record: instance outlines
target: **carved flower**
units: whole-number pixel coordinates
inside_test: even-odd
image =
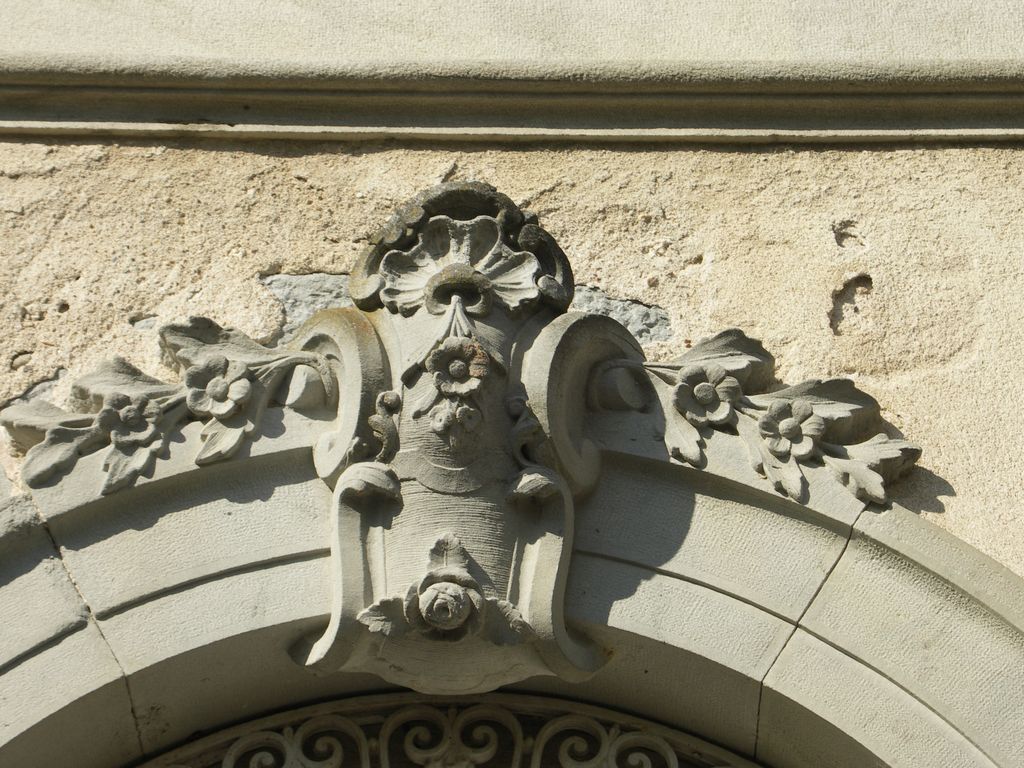
[[[444,400],[432,408],[429,414],[431,421],[431,429],[438,434],[445,434],[456,422],[468,432],[475,430],[480,421],[480,412],[472,406],[462,405],[455,406],[451,401]]]
[[[221,419],[230,416],[246,403],[252,392],[252,387],[245,363],[230,361],[222,356],[212,356],[203,363],[188,368],[185,375],[185,382],[188,388],[187,403],[190,410],[198,416],[211,416]]]
[[[428,355],[425,364],[427,371],[433,373],[435,386],[443,394],[448,395],[465,396],[477,390],[488,372],[489,364],[488,354],[479,343],[469,338],[449,337]]]
[[[727,374],[724,368],[716,364],[705,366],[691,366],[680,372],[679,381],[673,393],[675,407],[693,426],[702,426],[708,423],[719,425],[735,422],[734,405],[741,396],[740,384],[736,378]]]
[[[107,396],[96,418],[96,423],[99,428],[110,435],[111,442],[116,446],[129,447],[149,445],[157,436],[158,432],[154,422],[150,400],[144,396],[131,396],[123,394],[113,394]]]
[[[466,622],[474,608],[468,591],[460,585],[450,582],[442,582],[430,586],[419,595],[418,604],[421,615],[428,624],[442,631],[450,631],[456,629]]]
[[[765,439],[768,449],[780,459],[785,459],[791,455],[798,460],[809,458],[817,452],[817,443],[826,428],[824,418],[814,414],[812,406],[808,401],[799,398],[791,401],[783,400],[773,400],[766,414],[762,415],[758,423],[761,435]]]
[[[535,279],[540,264],[530,252],[512,250],[502,241],[500,225],[494,218],[483,216],[467,221],[458,221],[445,216],[436,216],[425,225],[417,243],[408,251],[390,251],[383,257],[379,270],[385,281],[380,298],[391,311],[409,315],[425,305],[431,314],[443,314],[454,296],[459,296],[470,314],[487,315],[493,298],[511,309],[537,298],[539,294]]]
[[[457,640],[480,630],[485,602],[478,584],[463,568],[442,568],[430,572],[424,579],[411,587],[404,602],[405,614],[409,624],[423,633],[438,639]]]

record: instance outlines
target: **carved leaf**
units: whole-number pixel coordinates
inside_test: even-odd
[[[114,357],[101,363],[96,370],[77,380],[72,387],[72,401],[80,403],[88,410],[98,411],[102,407],[105,398],[115,395],[125,395],[131,397],[143,396],[151,400],[173,396],[180,393],[182,389],[179,385],[168,384],[144,373],[126,360],[120,357]]]
[[[665,440],[671,456],[675,459],[700,468],[703,464],[703,454],[700,441],[700,432],[680,414],[673,409],[666,414],[665,435]]]
[[[885,483],[894,479],[907,470],[919,457],[920,449],[904,440],[892,439],[880,434],[865,442],[848,446],[823,444],[824,460],[838,480],[862,500],[883,503],[887,500]]]
[[[210,464],[234,455],[240,447],[245,437],[246,431],[245,426],[229,426],[218,420],[214,419],[205,424],[201,432],[204,442],[194,461],[198,465]]]
[[[741,416],[737,423],[738,430],[747,444],[755,470],[765,476],[779,492],[783,493],[796,501],[801,502],[805,499],[807,490],[806,480],[798,464],[792,456],[788,456],[784,461],[771,453],[759,432],[755,420],[747,416]]]
[[[393,597],[381,600],[360,612],[357,617],[359,621],[368,627],[369,631],[380,633],[392,639],[406,633],[409,627],[404,615],[402,598]]]
[[[183,324],[173,324],[165,326],[159,330],[161,346],[170,362],[178,366],[189,367],[213,355],[220,355],[229,359],[248,363],[263,362],[272,357],[280,357],[280,353],[274,353],[256,342],[237,329],[222,327],[211,319],[200,317],[193,317]]]
[[[59,426],[48,429],[44,440],[33,447],[28,453],[22,467],[22,477],[29,486],[35,487],[44,482],[55,473],[67,471],[72,467],[80,456],[95,451],[107,441],[104,434],[91,426],[79,428]]]
[[[107,494],[131,486],[140,475],[149,471],[155,463],[156,452],[160,447],[159,441],[156,445],[146,446],[139,445],[127,446],[112,445],[104,460],[103,467],[106,472],[101,492]]]
[[[761,468],[766,477],[777,490],[784,493],[792,499],[799,502],[805,498],[806,490],[806,480],[796,460],[791,456],[784,460],[780,459],[770,452],[762,442],[758,447],[761,459]]]
[[[505,600],[497,600],[492,598],[487,600],[488,615],[486,623],[489,639],[497,645],[513,645],[521,642],[526,638],[532,637],[534,633],[533,629],[523,617],[519,609],[510,602]]]
[[[764,408],[773,400],[789,400],[802,399],[812,404],[814,413],[824,418],[828,423],[826,434],[833,441],[846,442],[863,437],[865,433],[877,428],[880,417],[880,408],[874,398],[856,388],[853,382],[847,379],[832,379],[828,380],[812,380],[768,394],[749,397],[752,402]]]
[[[24,452],[43,441],[47,430],[57,427],[78,428],[88,427],[92,424],[94,416],[90,414],[69,413],[48,402],[36,400],[25,402],[15,403],[0,412],[0,424],[7,429],[15,446]]]
[[[857,461],[827,457],[824,460],[838,481],[844,485],[858,498],[864,501],[873,501],[879,503],[885,503],[886,495],[883,478],[865,464]]]
[[[430,551],[430,565],[431,569],[443,567],[465,567],[468,563],[468,555],[459,538],[453,534],[447,532],[435,542]]]
[[[839,447],[852,459],[863,462],[877,471],[887,481],[894,480],[910,468],[919,459],[921,452],[920,448],[905,440],[889,438],[883,434],[879,434],[862,443]]]
[[[673,387],[678,377],[674,372],[670,374],[663,371],[648,369],[651,381],[657,393],[664,415],[665,443],[671,457],[678,461],[688,463],[699,468],[704,465],[704,460],[700,433],[676,408],[673,401]]]
[[[767,385],[771,378],[774,370],[774,357],[765,350],[760,341],[747,337],[741,330],[733,328],[723,331],[711,337],[700,340],[678,358],[676,362],[683,366],[717,364],[735,377],[748,389],[755,390]]]

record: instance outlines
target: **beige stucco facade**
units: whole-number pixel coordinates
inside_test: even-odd
[[[1024,345],[1024,6],[1014,0],[656,0],[638,5],[615,0],[347,3],[306,0],[196,2],[12,0],[0,4],[0,765],[88,768],[310,768],[330,765],[510,768],[1024,768],[1024,472],[1021,467]]]
[[[12,398],[66,370],[47,395],[60,404],[73,381],[112,354],[123,355],[151,374],[163,376],[155,327],[191,315],[205,315],[268,342],[278,337],[284,319],[282,306],[260,278],[277,273],[346,273],[383,217],[412,192],[443,180],[485,180],[539,215],[573,261],[577,283],[667,310],[672,340],[647,344],[649,358],[670,359],[701,337],[733,325],[762,340],[777,358],[778,378],[792,383],[809,377],[848,376],[880,402],[893,428],[924,448],[919,467],[892,489],[892,498],[1024,575],[1024,494],[1018,451],[1024,422],[1017,404],[1024,372],[1022,233],[1015,223],[1024,215],[1024,156],[1016,146],[740,146],[551,144],[522,146],[401,143],[243,143],[25,139],[0,144],[0,283],[3,287],[0,398]],[[16,483],[18,460],[7,456],[4,468]]]

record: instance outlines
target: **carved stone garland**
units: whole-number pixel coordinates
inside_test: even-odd
[[[389,768],[393,766],[432,768],[468,768],[476,766],[499,768],[630,768],[746,768],[753,764],[687,735],[601,709],[554,700],[520,696],[497,696],[478,701],[404,703],[403,695],[347,700],[269,718],[259,723],[210,737],[150,762],[143,768],[339,768],[346,766]]]
[[[27,451],[22,477],[32,488],[60,482],[84,455],[105,450],[99,491],[108,495],[151,477],[156,462],[190,422],[202,422],[195,464],[203,465],[232,458],[248,440],[258,439],[268,406],[313,414],[313,461],[320,476],[333,487],[332,526],[333,600],[327,629],[293,648],[297,660],[317,671],[362,670],[430,694],[479,692],[542,673],[580,681],[603,665],[604,651],[565,625],[563,599],[573,540],[574,505],[599,479],[601,450],[620,450],[592,436],[603,415],[630,420],[625,427],[651,433],[645,456],[717,472],[709,445],[749,456],[750,464],[776,491],[804,505],[815,503],[807,474],[827,467],[833,484],[864,502],[883,503],[886,485],[918,459],[918,448],[879,433],[879,405],[846,380],[817,381],[773,390],[773,357],[739,330],[729,330],[694,345],[671,364],[647,363],[630,332],[609,318],[566,312],[574,291],[570,265],[560,248],[529,214],[485,184],[445,184],[422,193],[407,205],[374,241],[350,280],[355,307],[325,311],[308,322],[286,350],[269,350],[236,331],[201,318],[161,329],[161,343],[169,361],[184,372],[183,384],[166,384],[117,359],[73,386],[73,413],[37,401],[10,406],[0,416],[18,446]]]

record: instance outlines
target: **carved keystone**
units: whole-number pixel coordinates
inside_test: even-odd
[[[920,449],[880,432],[879,405],[847,380],[830,380],[773,388],[773,359],[758,342],[733,329],[699,342],[670,363],[648,363],[632,334],[609,317],[567,312],[574,283],[567,257],[533,216],[487,185],[444,184],[419,194],[376,236],[350,279],[354,307],[324,311],[306,323],[286,349],[272,350],[202,317],[161,329],[161,345],[184,381],[165,384],[118,358],[75,384],[70,413],[40,402],[10,406],[0,417],[16,445],[27,453],[21,474],[33,489],[84,479],[104,495],[159,480],[160,459],[183,452],[200,467],[242,457],[279,439],[307,451],[322,480],[334,489],[331,515],[332,598],[328,626],[292,647],[294,658],[318,672],[373,671],[389,681],[433,694],[476,693],[542,674],[580,681],[602,666],[607,655],[579,628],[566,625],[564,605],[573,546],[576,502],[600,483],[602,457],[614,453],[692,468],[676,473],[683,484],[698,469],[816,509],[841,501],[849,509],[885,503],[886,486],[916,462]],[[102,461],[84,459],[102,450]]]

